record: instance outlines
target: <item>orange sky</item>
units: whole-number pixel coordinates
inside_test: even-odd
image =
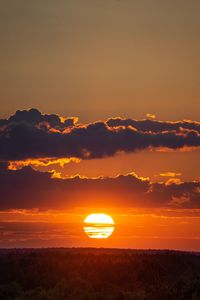
[[[200,190],[197,163],[199,159],[198,122],[182,122],[179,128],[175,122],[161,122],[154,120],[153,122],[134,120],[136,128],[123,126],[111,127],[102,122],[83,125],[75,123],[66,128],[65,119],[54,115],[45,115],[35,110],[19,112],[9,118],[0,120],[1,128],[1,142],[4,146],[0,153],[1,160],[0,171],[1,180],[0,247],[16,247],[85,246],[101,247],[178,249],[187,250],[200,250],[200,238],[199,233],[200,217],[199,194]],[[115,229],[113,235],[106,240],[96,241],[87,237],[83,230],[83,222],[88,213],[109,213],[115,219]],[[132,144],[125,138],[123,146],[119,144],[126,131],[130,133],[129,138],[137,140]],[[66,150],[61,148],[60,155],[60,141],[67,139]],[[52,149],[46,146],[45,138],[52,140]],[[71,147],[70,137],[79,132],[75,137],[75,144]],[[50,151],[58,158],[43,157]],[[115,153],[115,147],[126,147],[119,153]],[[140,128],[141,124],[148,124],[149,131]],[[168,148],[157,147],[156,136],[160,145],[168,145]],[[72,152],[63,157],[63,153],[69,148]],[[146,138],[153,145],[146,148]],[[77,152],[78,147],[83,147],[84,152]],[[30,135],[31,148],[26,142]],[[43,135],[43,140],[36,138],[39,134]],[[162,132],[162,126],[169,128]],[[109,140],[114,138],[114,145]],[[32,136],[36,129],[37,135]],[[106,144],[100,140],[104,141],[106,136]],[[16,131],[19,125],[20,131]],[[142,151],[139,147],[145,147]],[[136,144],[138,148],[135,153]]]
[[[35,110],[19,112],[9,118],[0,120],[1,128],[1,142],[4,147],[0,152],[1,161],[0,170],[1,181],[0,228],[0,247],[26,247],[77,246],[135,248],[148,248],[194,250],[200,250],[200,238],[199,234],[200,216],[199,194],[200,190],[197,163],[199,159],[199,123],[182,121],[180,129],[175,122],[144,121],[134,120],[136,128],[123,126],[112,127],[104,123],[74,124],[68,128],[63,118],[53,115],[45,115]],[[115,219],[115,229],[113,235],[106,240],[96,241],[87,237],[83,231],[83,220],[89,213],[109,213]],[[129,144],[129,140],[125,138],[123,146],[119,144],[127,130],[130,139],[136,139],[134,143]],[[52,140],[52,148],[46,147],[45,138]],[[66,149],[62,147],[60,152],[60,142],[67,138]],[[143,131],[140,126],[147,123],[150,131]],[[43,157],[50,151],[58,158]],[[119,153],[114,153],[118,147],[126,147]],[[157,147],[157,143],[167,145],[168,148]],[[146,139],[153,144],[146,149]],[[70,137],[76,134],[71,148]],[[85,147],[83,152],[76,152],[80,147]],[[106,137],[106,143],[98,142]],[[160,130],[163,126],[169,128],[164,131]],[[43,140],[36,138],[42,133]],[[32,145],[27,145],[27,138]],[[159,140],[155,144],[155,136]],[[37,135],[32,136],[36,129]],[[68,154],[68,148],[73,151]],[[66,157],[62,156],[65,150]],[[139,147],[145,147],[142,151]],[[135,153],[136,144],[138,148]]]
[[[163,152],[153,151],[151,152],[147,151],[137,152],[133,154],[119,154],[116,156],[103,159],[83,160],[78,163],[72,162],[63,166],[56,165],[47,167],[38,167],[41,171],[48,170],[55,170],[63,176],[74,176],[78,174],[82,176],[93,177],[102,176],[116,176],[119,174],[126,174],[135,171],[139,176],[150,177],[152,181],[164,181],[168,180],[170,176],[162,176],[159,174],[164,174],[170,172],[177,174],[177,177],[185,181],[198,180],[199,176],[199,169],[195,167],[199,159],[200,151],[198,150],[184,152],[178,151],[169,151]]]
[[[138,211],[121,214],[110,209],[104,211],[110,213],[113,217],[115,221],[115,230],[111,237],[105,240],[89,239],[83,231],[83,221],[87,213],[94,212],[94,210],[88,209],[83,210],[77,209],[70,212],[51,212],[47,213],[19,212],[1,213],[0,233],[1,237],[1,247],[49,247],[53,246],[94,247],[146,248],[169,249],[176,249],[198,251],[200,250],[200,240],[199,231],[200,221],[199,210],[197,216],[191,216],[186,210],[178,217],[174,211],[169,215],[162,215],[167,212],[159,211],[143,212]]]
[[[199,72],[200,34],[199,1],[164,0],[118,1],[79,0],[59,1],[48,0],[27,2],[22,0],[16,2],[4,1],[1,5],[0,21],[1,31],[0,79],[1,85],[0,107],[0,247],[85,246],[144,248],[168,248],[200,251],[200,194],[199,181],[200,149],[199,108],[200,89]],[[107,240],[95,241],[88,239],[82,230],[84,217],[95,210],[111,214],[116,222],[114,234]],[[118,126],[109,125],[109,118],[118,118]],[[147,122],[147,130],[140,128],[142,122]],[[15,114],[15,110],[26,110],[21,114]],[[159,127],[164,125],[164,129],[155,130],[154,125]],[[99,187],[90,178],[96,179]],[[31,107],[39,110],[30,112]],[[147,121],[155,121],[153,125]],[[32,167],[35,172],[26,166]]]

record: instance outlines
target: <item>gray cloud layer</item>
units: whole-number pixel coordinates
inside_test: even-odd
[[[171,207],[182,208],[200,208],[200,182],[189,182],[165,184],[163,183],[151,183],[149,180],[141,178],[134,174],[122,175],[111,178],[100,178],[92,179],[76,177],[67,179],[63,179],[51,178],[51,173],[35,171],[30,167],[26,167],[20,170],[15,171],[6,169],[5,163],[0,170],[0,198],[1,196],[0,207],[1,210],[14,209],[29,209],[33,208],[46,209],[65,209],[71,207],[81,207],[85,206],[96,207],[109,206],[113,207],[134,208],[146,207],[159,208]]]
[[[51,115],[41,114],[37,109],[32,109],[28,111],[17,111],[16,114],[7,119],[0,120],[0,160],[21,160],[29,158],[58,157],[77,157],[83,159],[101,158],[115,155],[118,151],[131,152],[146,149],[150,147],[156,148],[165,147],[172,149],[180,149],[184,147],[195,147],[200,146],[200,123],[191,121],[173,122],[160,122],[153,120],[142,120],[140,121],[128,119],[110,119],[105,122],[99,122],[91,123],[86,125],[76,124],[76,118],[69,118],[63,121],[59,116],[52,114]]]

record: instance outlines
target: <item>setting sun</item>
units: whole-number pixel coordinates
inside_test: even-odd
[[[100,213],[94,213],[89,215],[85,218],[84,223],[87,226],[84,226],[84,231],[88,237],[92,238],[103,239],[107,238],[113,233],[114,229],[114,221],[112,217],[106,214]]]

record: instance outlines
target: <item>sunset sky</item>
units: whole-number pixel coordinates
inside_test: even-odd
[[[4,1],[0,3],[1,52],[0,59],[1,105],[0,118],[0,247],[103,247],[177,249],[200,251],[200,58],[200,1],[128,0],[74,0]],[[90,240],[83,230],[83,221],[89,213],[106,213],[115,220],[114,233],[107,239]]]

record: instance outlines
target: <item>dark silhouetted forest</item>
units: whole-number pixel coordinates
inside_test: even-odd
[[[197,253],[190,253],[171,251],[150,251],[107,249],[64,249],[24,249],[0,250],[0,300],[126,300],[200,300],[200,255]]]

